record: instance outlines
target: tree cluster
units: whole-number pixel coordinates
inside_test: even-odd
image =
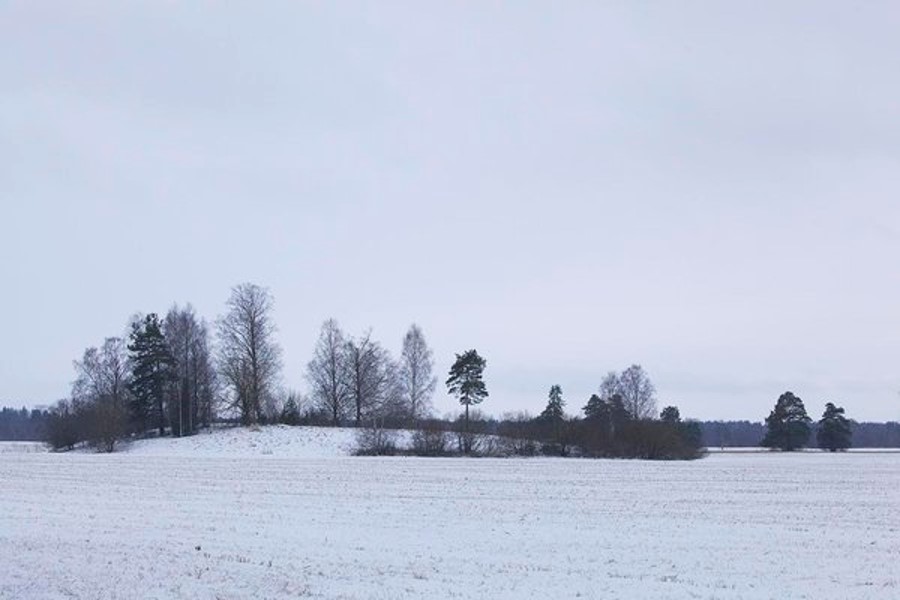
[[[812,420],[807,414],[804,404],[800,398],[788,391],[781,395],[766,420],[766,433],[759,445],[766,447],[786,451],[799,450],[806,446],[813,430]],[[844,415],[844,409],[829,402],[816,428],[816,439],[819,448],[833,452],[845,450],[851,446],[852,434],[851,423]]]
[[[73,383],[71,398],[60,401],[50,410],[45,431],[46,440],[56,449],[71,448],[83,442],[103,451],[111,452],[122,438],[147,435],[154,430],[159,435],[189,435],[212,422],[218,397],[218,377],[213,358],[208,327],[191,306],[181,307],[174,305],[162,320],[154,313],[132,318],[127,340],[123,337],[107,337],[100,346],[87,348],[79,360],[74,361],[76,377]]]
[[[562,388],[558,385],[551,386],[546,407],[539,416],[533,418],[523,413],[507,416],[495,427],[498,433],[512,442],[516,454],[529,454],[540,453],[559,456],[624,457],[655,459],[685,459],[696,458],[702,454],[700,430],[696,422],[682,421],[678,408],[671,406],[665,407],[657,419],[655,389],[648,375],[639,365],[633,365],[621,373],[610,372],[602,380],[597,393],[592,395],[582,408],[582,416],[566,416]]]
[[[415,426],[420,420],[429,416],[436,379],[433,373],[434,360],[420,327],[414,323],[404,336],[400,358],[396,359],[368,332],[358,337],[347,336],[333,318],[323,323],[313,354],[306,371],[312,404],[322,419],[333,425],[351,424],[358,426],[374,423],[374,427],[395,426]]]

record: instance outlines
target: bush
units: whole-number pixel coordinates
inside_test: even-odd
[[[356,447],[354,454],[361,456],[376,456],[393,455],[397,453],[397,434],[396,430],[384,428],[376,419],[368,426],[357,429],[356,434]]]
[[[623,456],[630,457],[655,460],[694,459],[702,456],[702,450],[699,446],[699,438],[695,435],[698,429],[690,423],[672,423],[650,420],[636,420],[628,423],[621,432],[621,437]]]
[[[45,433],[45,441],[55,450],[72,449],[79,443],[84,441],[83,428],[80,421],[80,417],[74,409],[69,401],[63,400],[50,410]]]
[[[418,456],[445,456],[449,454],[449,441],[448,436],[444,430],[438,427],[431,426],[427,426],[414,432],[412,439],[411,453]]]

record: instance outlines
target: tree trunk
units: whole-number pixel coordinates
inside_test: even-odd
[[[469,454],[470,449],[469,422],[469,405],[467,402],[465,405],[465,424],[464,447],[464,454]]]

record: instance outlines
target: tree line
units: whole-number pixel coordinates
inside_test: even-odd
[[[281,352],[272,315],[275,300],[267,289],[248,283],[233,287],[224,312],[211,326],[190,307],[173,306],[163,318],[153,312],[131,318],[128,335],[108,337],[100,345],[87,348],[74,365],[76,376],[69,399],[61,400],[47,413],[43,427],[46,439],[54,448],[71,448],[83,442],[104,451],[113,451],[118,441],[127,437],[190,435],[217,420],[252,425],[269,423],[355,425],[374,420],[394,426],[410,426],[431,413],[431,398],[436,386],[432,355],[421,329],[414,323],[404,337],[402,353],[396,360],[369,332],[357,337],[346,335],[333,318],[324,323],[306,374],[311,390],[308,398],[281,386]]]
[[[657,414],[655,387],[639,364],[606,375],[577,415],[567,415],[561,386],[551,385],[545,410],[536,417],[521,413],[485,420],[475,408],[489,396],[483,377],[487,362],[474,348],[457,354],[444,385],[463,407],[459,418],[434,419],[432,401],[437,385],[433,354],[420,327],[413,323],[403,337],[401,354],[395,358],[369,331],[356,336],[346,334],[334,318],[323,322],[310,360],[305,367],[308,395],[285,389],[281,384],[282,359],[273,316],[274,299],[268,290],[247,282],[232,288],[224,313],[210,325],[189,306],[174,305],[163,317],[153,312],[131,318],[127,335],[105,338],[100,345],[87,348],[74,365],[76,375],[69,398],[58,402],[51,410],[29,415],[28,425],[16,425],[16,436],[41,434],[56,448],[70,448],[85,442],[101,450],[112,451],[120,439],[156,435],[188,436],[218,420],[250,425],[276,423],[366,427],[371,430],[376,448],[386,429],[401,427],[417,429],[422,447],[449,447],[444,434],[454,432],[458,453],[475,454],[487,435],[500,436],[514,446],[509,453],[660,458],[689,458],[698,456],[713,434],[721,442],[747,439],[760,433],[758,424],[705,424],[681,419],[678,407],[668,406]],[[789,402],[770,415],[766,445],[794,447],[798,428]],[[834,411],[819,427],[835,429],[839,448],[844,430],[842,408]],[[0,412],[0,435],[5,421],[23,420],[19,411]],[[779,418],[790,424],[777,429]]]
[[[486,418],[471,406],[480,404],[489,395],[482,377],[486,362],[474,349],[457,355],[446,383],[449,392],[457,397],[466,410],[455,420],[428,419],[414,434],[411,448],[403,450],[397,448],[392,437],[381,431],[366,432],[361,436],[359,454],[385,454],[408,453],[431,456],[456,454],[489,456],[532,455],[599,457],[619,457],[653,459],[692,459],[702,455],[700,432],[695,422],[682,421],[677,407],[667,406],[657,416],[655,388],[642,367],[633,364],[621,373],[611,372],[602,380],[598,393],[591,396],[578,415],[568,415],[561,385],[551,385],[546,406],[537,417],[524,412],[504,415],[501,419]]]
[[[834,452],[845,450],[853,446],[863,448],[900,448],[900,423],[894,422],[878,423],[853,421],[846,416],[845,409],[830,402],[826,403],[821,418],[816,422],[808,415],[803,401],[790,391],[781,394],[769,415],[762,424],[745,421],[719,422],[700,422],[704,446],[732,447],[737,446],[749,447],[760,446],[787,451],[799,450],[809,445],[812,439],[818,448]]]
[[[690,459],[700,457],[703,452],[700,431],[696,421],[682,421],[679,409],[674,406],[665,406],[658,414],[655,387],[641,365],[632,365],[620,373],[610,372],[603,378],[597,393],[592,395],[581,409],[581,415],[566,416],[562,387],[556,384],[550,387],[546,407],[534,420],[522,415],[502,422],[498,430],[502,434],[526,440],[539,440],[539,446],[523,445],[524,453],[538,451],[543,454],[565,456],[614,457],[656,459]]]
[[[211,326],[190,307],[173,306],[163,317],[153,312],[131,318],[128,336],[108,337],[98,346],[88,348],[74,364],[76,376],[70,398],[59,402],[46,415],[46,439],[56,448],[70,448],[83,442],[110,452],[122,438],[190,434],[218,419],[249,425],[268,423],[350,425],[374,431],[373,440],[384,438],[379,432],[392,427],[420,429],[419,437],[433,442],[447,432],[455,431],[459,453],[475,454],[485,433],[483,425],[471,422],[476,407],[489,396],[483,376],[487,362],[474,348],[458,354],[444,385],[463,407],[460,419],[439,421],[433,417],[432,398],[437,386],[433,354],[420,327],[413,324],[403,337],[401,354],[395,358],[369,331],[357,336],[346,334],[334,318],[324,321],[305,371],[309,395],[283,389],[281,384],[282,356],[272,315],[275,300],[267,289],[248,283],[233,287],[224,312]],[[682,423],[674,406],[656,416],[655,389],[641,366],[634,365],[619,373],[609,372],[583,409],[584,416],[566,416],[561,387],[552,386],[547,409],[535,418],[519,416],[499,422],[493,435],[513,440],[516,453],[661,458],[694,457],[700,450],[694,424]]]
[[[10,407],[1,407],[0,412],[0,441],[36,441],[43,440],[45,436],[47,418],[49,414],[47,410],[37,409],[28,409],[24,407],[17,409]]]

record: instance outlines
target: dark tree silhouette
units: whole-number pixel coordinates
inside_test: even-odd
[[[156,313],[150,313],[144,319],[133,322],[128,349],[132,375],[128,387],[131,394],[130,409],[132,424],[136,432],[142,433],[150,426],[157,428],[160,436],[165,433],[166,421],[165,403],[167,388],[175,379],[174,359],[162,331],[162,325]]]
[[[678,423],[681,421],[679,409],[674,406],[667,406],[661,411],[660,418],[663,422],[672,423]]]
[[[543,429],[549,429],[549,433],[552,437],[553,444],[545,448],[545,452],[562,455],[568,454],[566,430],[566,422],[564,410],[565,403],[562,396],[562,388],[558,385],[553,385],[550,389],[548,397],[548,403],[544,410],[538,418],[541,424]]]
[[[792,451],[802,448],[806,443],[810,434],[810,420],[801,399],[790,392],[786,392],[779,397],[774,409],[766,419],[767,432],[760,445],[771,448],[778,448],[785,451]]]
[[[828,402],[821,420],[818,422],[817,439],[819,448],[832,452],[845,450],[851,446],[851,433],[850,422],[844,415],[844,408],[835,406],[832,402]]]
[[[477,351],[473,349],[456,355],[456,359],[450,370],[446,383],[449,393],[456,396],[461,404],[465,406],[465,437],[464,452],[468,454],[471,444],[469,437],[469,406],[479,404],[489,395],[483,380],[483,372],[486,366],[486,360],[478,355]]]
[[[540,418],[552,423],[556,423],[564,419],[564,407],[565,403],[562,397],[562,391],[560,385],[553,385],[550,389],[548,398],[548,404],[540,416]]]

